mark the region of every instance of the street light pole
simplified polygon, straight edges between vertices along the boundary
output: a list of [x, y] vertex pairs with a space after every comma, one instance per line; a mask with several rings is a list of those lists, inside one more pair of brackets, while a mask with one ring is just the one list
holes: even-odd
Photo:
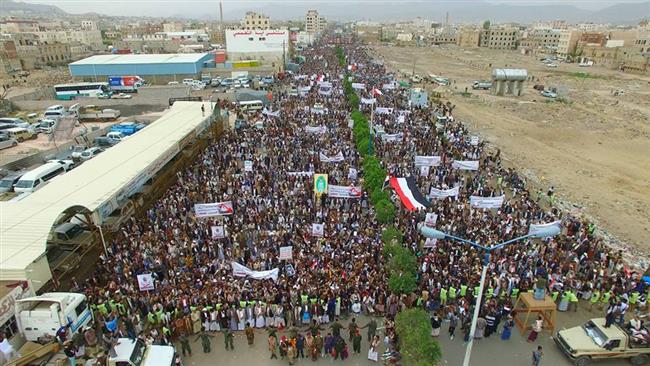
[[463, 362], [463, 366], [469, 366], [471, 357], [472, 347], [481, 305], [487, 272], [488, 267], [490, 262], [491, 252], [502, 248], [513, 243], [530, 238], [538, 238], [553, 237], [559, 234], [562, 228], [558, 225], [548, 224], [534, 231], [530, 229], [528, 234], [488, 247], [482, 245], [475, 242], [452, 235], [446, 233], [423, 225], [420, 228], [420, 232], [426, 237], [437, 239], [449, 239], [465, 243], [484, 251], [485, 255], [479, 287], [479, 292], [477, 297], [471, 325], [470, 330], [469, 338]]
[[469, 366], [475, 333], [478, 319], [480, 311], [481, 304], [486, 277], [490, 259], [490, 250], [485, 255], [483, 266], [482, 273], [479, 286], [479, 291], [475, 306], [475, 307], [471, 324], [469, 338], [463, 362], [463, 366]]

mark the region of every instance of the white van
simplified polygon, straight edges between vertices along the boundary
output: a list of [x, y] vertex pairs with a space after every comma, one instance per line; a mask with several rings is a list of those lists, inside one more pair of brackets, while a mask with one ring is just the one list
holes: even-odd
[[62, 105], [54, 105], [47, 108], [46, 111], [61, 111], [61, 112], [65, 111], [65, 107]]
[[174, 349], [172, 346], [146, 345], [141, 339], [133, 340], [126, 338], [119, 338], [111, 353], [113, 355], [108, 358], [108, 366], [174, 366]]
[[242, 111], [255, 111], [262, 110], [264, 106], [263, 102], [260, 100], [253, 100], [249, 101], [240, 101], [236, 104], [240, 107]]
[[193, 84], [194, 80], [195, 79], [183, 79], [182, 82], [185, 85], [191, 86]]
[[93, 324], [93, 317], [87, 303], [85, 295], [77, 293], [54, 292], [32, 297], [17, 300], [15, 304], [15, 314], [19, 330], [25, 337], [26, 341], [35, 341], [44, 335], [56, 336], [57, 331], [63, 326], [70, 325], [67, 330], [69, 339], [80, 328], [89, 324]]
[[66, 172], [66, 167], [62, 164], [58, 162], [49, 162], [24, 174], [16, 184], [14, 188], [14, 192], [33, 192], [35, 191], [44, 185], [50, 180], [57, 176]]

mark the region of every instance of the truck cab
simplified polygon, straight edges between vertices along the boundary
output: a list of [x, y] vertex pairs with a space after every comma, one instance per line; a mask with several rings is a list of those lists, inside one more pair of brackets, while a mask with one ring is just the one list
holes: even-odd
[[605, 318], [596, 318], [588, 321], [583, 325], [559, 331], [553, 338], [564, 354], [572, 360], [576, 366], [585, 366], [590, 364], [592, 360], [605, 359], [628, 359], [634, 365], [645, 365], [650, 359], [650, 350], [647, 340], [646, 343], [633, 339], [632, 333], [615, 323], [605, 329]]
[[170, 346], [164, 346], [154, 345], [148, 346], [142, 340], [138, 339], [134, 341], [128, 338], [119, 338], [110, 355], [108, 362], [108, 366], [174, 366], [174, 348]]

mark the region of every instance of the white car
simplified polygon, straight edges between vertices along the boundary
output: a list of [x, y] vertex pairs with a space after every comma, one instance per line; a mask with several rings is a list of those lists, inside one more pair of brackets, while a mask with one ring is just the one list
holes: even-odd
[[112, 98], [115, 99], [131, 99], [132, 97], [132, 95], [124, 93], [120, 93], [118, 94], [113, 96]]
[[82, 145], [76, 145], [71, 147], [71, 153], [70, 157], [74, 160], [80, 160], [81, 158], [81, 154], [85, 151], [86, 147]]
[[174, 85], [179, 85], [179, 82], [175, 81], [171, 81], [166, 84], [171, 86]]
[[88, 149], [87, 149], [81, 153], [81, 160], [84, 161], [90, 160], [99, 154], [103, 151], [101, 148], [97, 147], [92, 147]]
[[546, 64], [546, 67], [553, 68], [557, 68], [558, 66], [558, 65], [554, 63], [553, 63]]

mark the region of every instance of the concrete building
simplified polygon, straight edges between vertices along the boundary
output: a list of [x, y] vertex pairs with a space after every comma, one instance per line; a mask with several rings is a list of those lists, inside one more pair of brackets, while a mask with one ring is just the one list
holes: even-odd
[[101, 32], [97, 30], [51, 30], [47, 31], [33, 32], [41, 41], [50, 43], [55, 42], [66, 44], [79, 43], [87, 45], [94, 50], [103, 50], [104, 48]]
[[411, 33], [398, 33], [396, 37], [396, 40], [402, 42], [411, 42], [413, 39], [413, 34]]
[[167, 23], [163, 23], [162, 30], [164, 32], [181, 32], [183, 31], [183, 27], [182, 23], [176, 22], [169, 22]]
[[309, 10], [306, 15], [305, 30], [310, 33], [319, 33], [324, 31], [327, 27], [327, 22], [325, 18], [319, 15], [319, 13], [315, 10]]
[[34, 32], [39, 31], [39, 25], [37, 21], [29, 20], [8, 19], [6, 20], [0, 21], [0, 31], [6, 33]]
[[81, 28], [84, 30], [89, 30], [94, 31], [98, 30], [97, 24], [95, 21], [87, 20], [82, 20], [81, 23]]
[[22, 69], [19, 57], [17, 52], [16, 47], [15, 41], [11, 40], [2, 40], [0, 43], [0, 75], [5, 75], [13, 73]]
[[572, 29], [570, 30], [561, 30], [556, 53], [560, 57], [566, 58], [570, 58], [577, 53], [576, 52], [577, 44], [581, 37], [583, 31]]
[[552, 52], [556, 51], [559, 43], [561, 31], [549, 28], [534, 28], [526, 32], [520, 41], [519, 47], [533, 53], [540, 52]]
[[480, 38], [481, 32], [479, 29], [468, 28], [464, 28], [459, 31], [457, 37], [457, 45], [462, 48], [469, 48], [478, 47], [480, 42]]
[[518, 47], [519, 39], [519, 30], [516, 28], [493, 28], [481, 31], [479, 44], [482, 47], [493, 49], [515, 49]]
[[269, 17], [255, 12], [249, 11], [245, 15], [241, 20], [240, 24], [242, 29], [249, 30], [266, 30], [270, 29], [270, 21]]
[[262, 31], [240, 30], [226, 30], [226, 47], [229, 60], [233, 61], [248, 60], [255, 60], [275, 62], [280, 62], [287, 57], [289, 50], [289, 30], [270, 30]]
[[449, 44], [457, 44], [458, 38], [458, 37], [457, 33], [453, 32], [443, 32], [441, 33], [435, 34], [431, 39], [431, 43], [436, 45]]
[[214, 66], [214, 56], [207, 53], [189, 53], [187, 54], [159, 54], [137, 55], [133, 54], [117, 55], [98, 55], [74, 62], [69, 64], [69, 70], [73, 78], [90, 81], [105, 80], [107, 76], [124, 75], [136, 75], [146, 78], [147, 82], [155, 84], [162, 84], [171, 81], [179, 81], [185, 78], [197, 78], [205, 67]]

